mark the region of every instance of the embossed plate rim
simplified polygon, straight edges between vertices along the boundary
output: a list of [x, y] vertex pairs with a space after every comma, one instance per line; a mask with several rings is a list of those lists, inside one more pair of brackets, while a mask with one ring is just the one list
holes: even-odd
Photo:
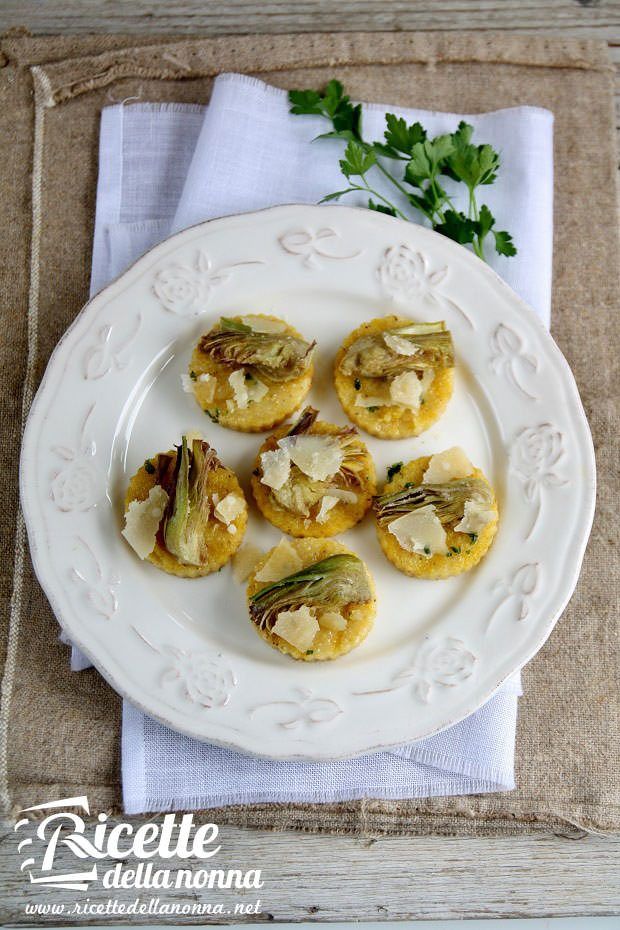
[[[209, 221], [184, 231], [155, 247], [91, 300], [78, 315], [55, 349], [30, 411], [22, 448], [20, 483], [23, 507], [35, 570], [57, 617], [71, 638], [89, 657], [114, 688], [151, 716], [188, 735], [233, 748], [277, 758], [333, 759], [350, 757], [429, 735], [451, 725], [474, 711], [491, 696], [511, 672], [522, 666], [543, 644], [569, 599], [577, 580], [593, 516], [595, 484], [593, 447], [579, 395], [567, 362], [533, 311], [517, 297], [495, 272], [461, 247], [422, 227], [354, 208], [288, 205]], [[505, 670], [482, 691], [469, 691], [464, 699], [446, 703], [447, 696], [459, 692], [456, 683], [466, 681], [468, 689], [476, 657], [458, 638], [442, 634], [443, 647], [434, 649], [427, 638], [420, 641], [412, 664], [392, 679], [401, 682], [390, 687], [362, 692], [349, 691], [350, 695], [391, 694], [413, 681], [417, 696], [422, 702], [435, 685], [446, 708], [440, 721], [436, 717], [425, 727], [423, 719], [395, 735], [383, 736], [375, 729], [363, 727], [344, 752], [341, 747], [341, 714], [330, 705], [338, 704], [329, 696], [315, 696], [306, 688], [300, 688], [300, 699], [296, 702], [284, 697], [264, 704], [297, 704], [301, 717], [281, 720], [271, 728], [281, 732], [267, 735], [267, 726], [247, 708], [245, 729], [218, 721], [217, 713], [230, 705], [218, 683], [194, 681], [190, 685], [198, 688], [199, 700], [211, 700], [198, 725], [174, 704], [153, 704], [153, 696], [128, 683], [92, 640], [84, 636], [85, 627], [67, 609], [52, 566], [50, 553], [42, 544], [43, 516], [37, 490], [38, 434], [45, 424], [44, 400], [52, 388], [52, 380], [62, 375], [64, 355], [71, 352], [71, 342], [87, 318], [92, 318], [88, 332], [93, 336], [100, 329], [99, 310], [112, 303], [122, 283], [139, 281], [141, 275], [152, 272], [160, 259], [166, 259], [198, 242], [201, 236], [214, 241], [220, 231], [258, 228], [280, 222], [281, 239], [291, 227], [309, 237], [306, 244], [312, 249], [317, 236], [332, 225], [350, 228], [342, 238], [354, 241], [361, 227], [384, 244], [376, 254], [376, 273], [390, 257], [409, 265], [417, 287], [420, 274], [423, 284], [434, 276], [440, 285], [448, 268], [429, 271], [423, 252], [458, 267], [466, 291], [470, 281], [477, 281], [482, 288], [495, 293], [498, 302], [506, 301], [522, 322], [525, 330], [541, 342], [565, 391], [568, 419], [575, 428], [584, 470], [579, 486], [581, 490], [580, 511], [583, 517], [577, 546], [572, 555], [570, 568], [545, 615], [536, 619], [536, 636], [509, 670]], [[513, 571], [489, 623], [509, 600], [515, 598], [521, 620], [528, 615], [530, 599], [540, 590], [540, 563], [525, 561]], [[529, 486], [533, 500], [537, 490], [532, 475], [527, 476], [528, 456], [546, 449], [551, 467], [538, 478], [552, 486], [557, 446], [550, 423], [541, 422], [534, 415], [534, 421], [524, 423], [522, 431], [531, 433], [526, 436], [524, 490]], [[432, 673], [435, 677], [426, 682], [417, 657], [425, 651], [431, 653]], [[330, 727], [306, 728], [312, 732], [300, 737], [298, 724], [304, 730], [304, 722], [331, 724], [339, 731], [337, 738], [329, 734]], [[507, 383], [503, 390], [521, 392], [536, 404], [531, 394], [509, 378], [515, 358], [511, 357]], [[423, 299], [446, 301], [466, 316], [466, 312], [449, 296], [425, 292]], [[107, 593], [111, 600], [101, 604], [116, 611], [114, 583], [111, 575]], [[356, 259], [360, 253], [324, 256], [329, 267], [331, 258]], [[290, 260], [310, 260], [301, 249], [290, 253]], [[517, 356], [522, 345], [521, 334], [512, 330], [517, 339]], [[292, 688], [295, 680], [294, 665], [290, 663]], [[522, 577], [517, 590], [512, 589], [520, 572]], [[304, 226], [318, 231], [310, 234], [304, 232]], [[455, 330], [466, 323], [450, 324]], [[500, 320], [492, 334], [504, 323]], [[201, 691], [201, 685], [205, 685], [208, 694]], [[522, 358], [532, 367], [525, 353]], [[339, 235], [332, 227], [331, 231], [337, 239]], [[495, 594], [488, 604], [497, 602]], [[561, 485], [563, 476], [555, 476]]]

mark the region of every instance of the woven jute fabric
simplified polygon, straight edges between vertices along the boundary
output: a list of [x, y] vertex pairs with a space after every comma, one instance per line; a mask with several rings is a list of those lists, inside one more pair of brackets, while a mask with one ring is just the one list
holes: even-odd
[[32, 38], [5, 36], [0, 61], [0, 194], [3, 213], [1, 307], [0, 425], [2, 432], [0, 597], [2, 601], [3, 705], [0, 721], [0, 788], [9, 811], [52, 798], [88, 794], [93, 811], [120, 809], [119, 758], [120, 700], [94, 670], [70, 673], [67, 648], [58, 641], [58, 626], [32, 571], [18, 500], [18, 449], [25, 416], [53, 347], [85, 301], [88, 289], [96, 178], [99, 117], [102, 106], [136, 96], [143, 101], [207, 102], [214, 75], [225, 70], [246, 71], [281, 87], [318, 86], [337, 75], [355, 98], [447, 111], [474, 112], [522, 104], [545, 106], [555, 113], [555, 213], [553, 333], [574, 371], [594, 435], [598, 459], [599, 495], [596, 521], [576, 594], [544, 648], [525, 669], [517, 738], [516, 791], [500, 794], [403, 802], [373, 800], [331, 805], [252, 805], [208, 813], [220, 822], [280, 829], [361, 833], [512, 833], [547, 829], [609, 831], [620, 830], [619, 669], [617, 523], [618, 409], [618, 255], [611, 71], [605, 47], [599, 43], [528, 36], [399, 33], [243, 37], [187, 40], [114, 36]]

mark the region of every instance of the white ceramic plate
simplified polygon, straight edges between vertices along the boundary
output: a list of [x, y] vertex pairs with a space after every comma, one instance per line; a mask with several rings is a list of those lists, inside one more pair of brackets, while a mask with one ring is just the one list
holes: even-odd
[[[29, 416], [22, 453], [21, 493], [36, 572], [62, 626], [116, 690], [153, 717], [188, 735], [264, 756], [320, 759], [341, 758], [425, 737], [469, 715], [542, 646], [575, 586], [593, 515], [595, 478], [592, 442], [576, 386], [567, 363], [533, 312], [486, 266], [465, 249], [428, 230], [371, 212], [341, 207], [287, 206], [208, 222], [180, 233], [152, 250], [86, 306], [56, 348]], [[500, 507], [500, 529], [489, 554], [473, 572], [445, 581], [419, 581], [400, 574], [381, 554], [371, 516], [342, 539], [367, 562], [378, 586], [378, 613], [373, 631], [359, 648], [333, 663], [299, 664], [271, 649], [257, 636], [247, 617], [244, 588], [234, 581], [230, 567], [198, 581], [174, 578], [139, 560], [120, 536], [126, 482], [147, 456], [169, 448], [188, 429], [200, 430], [239, 476], [249, 498], [249, 473], [261, 436], [234, 433], [211, 423], [180, 385], [194, 342], [223, 314], [266, 312], [282, 316], [319, 344], [315, 380], [309, 400], [330, 421], [346, 423], [331, 384], [331, 363], [341, 339], [362, 321], [389, 312], [403, 312], [421, 320], [446, 319], [458, 352], [455, 391], [445, 416], [421, 438], [394, 442], [365, 437], [382, 479], [387, 465], [460, 444], [494, 484]], [[246, 539], [268, 548], [281, 535], [253, 511]]]

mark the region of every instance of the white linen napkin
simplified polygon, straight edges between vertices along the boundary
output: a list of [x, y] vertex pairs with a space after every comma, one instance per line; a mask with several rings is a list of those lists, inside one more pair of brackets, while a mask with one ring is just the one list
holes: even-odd
[[[95, 292], [149, 248], [171, 233], [207, 218], [288, 202], [317, 202], [324, 194], [342, 187], [335, 142], [308, 143], [327, 127], [318, 117], [290, 117], [285, 93], [245, 75], [222, 75], [216, 80], [209, 107], [173, 104], [120, 104], [102, 111], [100, 157], [91, 292]], [[257, 759], [180, 736], [124, 702], [122, 741], [124, 806], [129, 813], [266, 801], [332, 801], [364, 797], [405, 798], [468, 794], [514, 788], [514, 746], [520, 678], [517, 674], [474, 715], [438, 735], [392, 751], [336, 763], [275, 762]], [[550, 309], [552, 230], [552, 113], [534, 107], [521, 107], [464, 117], [475, 126], [477, 136], [501, 150], [503, 167], [499, 182], [485, 190], [485, 198], [501, 224], [513, 233], [520, 253], [511, 260], [495, 256], [491, 263], [549, 325]], [[411, 120], [420, 119], [432, 134], [453, 130], [462, 116], [365, 104], [364, 123], [366, 136], [381, 139], [386, 108]], [[89, 664], [74, 650], [72, 668]]]

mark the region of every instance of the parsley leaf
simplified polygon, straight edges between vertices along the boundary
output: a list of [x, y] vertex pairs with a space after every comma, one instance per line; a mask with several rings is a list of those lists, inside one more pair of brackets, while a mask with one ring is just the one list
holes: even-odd
[[[320, 92], [313, 89], [289, 91], [290, 112], [297, 115], [319, 115], [332, 124], [329, 131], [315, 138], [337, 139], [347, 144], [339, 165], [349, 184], [346, 188], [326, 195], [321, 202], [332, 202], [354, 191], [366, 194], [368, 208], [387, 215], [408, 219], [403, 202], [423, 214], [436, 231], [463, 245], [470, 245], [475, 253], [484, 260], [485, 240], [492, 234], [496, 253], [513, 257], [517, 252], [510, 232], [495, 230], [495, 218], [486, 204], [477, 205], [476, 188], [495, 183], [501, 163], [500, 154], [489, 144], [473, 143], [474, 128], [462, 120], [455, 131], [430, 138], [420, 122], [410, 123], [393, 113], [386, 113], [384, 140], [371, 142], [363, 138], [361, 105], [352, 103], [341, 82], [334, 79]], [[399, 191], [400, 202], [392, 203], [384, 194], [371, 186], [366, 176], [371, 171], [380, 175]], [[439, 181], [445, 176], [467, 189], [467, 213], [455, 206], [452, 196]], [[405, 162], [398, 175], [380, 159]]]
[[344, 155], [344, 159], [341, 159], [339, 163], [342, 171], [346, 178], [353, 176], [363, 176], [376, 163], [376, 157], [374, 152], [368, 150], [357, 142], [352, 139], [347, 145]]
[[511, 257], [517, 254], [517, 250], [513, 242], [512, 236], [507, 231], [494, 231], [495, 249], [498, 254]]
[[386, 146], [389, 150], [406, 155], [411, 155], [413, 146], [426, 140], [427, 136], [426, 132], [419, 122], [408, 125], [405, 119], [396, 117], [394, 114], [386, 113], [386, 124], [387, 128], [384, 135]]
[[461, 244], [465, 244], [472, 243], [477, 232], [477, 225], [476, 221], [470, 219], [461, 212], [450, 210], [445, 212], [445, 218], [444, 222], [435, 226], [436, 231]]

